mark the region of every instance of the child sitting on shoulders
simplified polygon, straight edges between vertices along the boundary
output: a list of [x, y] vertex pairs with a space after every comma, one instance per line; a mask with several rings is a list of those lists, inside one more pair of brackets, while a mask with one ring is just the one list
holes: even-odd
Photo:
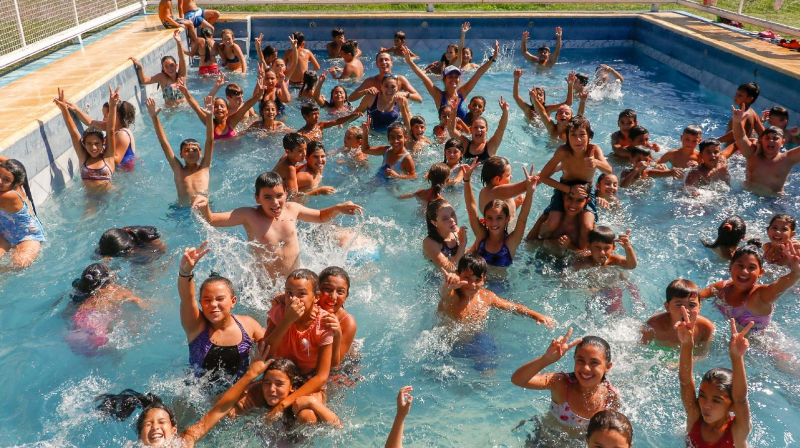
[[281, 157], [272, 171], [280, 175], [286, 188], [287, 193], [291, 194], [298, 191], [297, 170], [297, 165], [303, 162], [306, 157], [308, 142], [305, 137], [296, 132], [285, 134], [282, 141], [285, 152]]
[[[402, 31], [397, 31], [395, 34], [393, 40], [395, 46], [387, 48], [382, 47], [380, 51], [383, 52], [388, 52], [395, 56], [403, 56], [403, 48], [405, 45], [406, 38], [406, 34]], [[412, 59], [416, 59], [420, 57], [414, 53], [409, 49], [408, 51]]]
[[626, 188], [631, 186], [635, 181], [652, 177], [670, 177], [678, 179], [683, 177], [684, 173], [682, 169], [678, 168], [667, 169], [664, 167], [659, 167], [649, 168], [652, 161], [652, 155], [648, 147], [644, 146], [632, 146], [628, 148], [634, 167], [623, 170], [620, 175], [621, 179], [621, 187]]
[[312, 141], [307, 145], [306, 156], [306, 163], [297, 169], [296, 173], [298, 190], [304, 194], [309, 196], [314, 195], [329, 195], [335, 193], [335, 188], [328, 186], [319, 186], [322, 180], [324, 167], [327, 161], [324, 145], [321, 141]]
[[711, 244], [704, 239], [701, 239], [702, 244], [707, 248], [711, 249], [722, 258], [726, 260], [730, 260], [742, 241], [746, 235], [746, 223], [739, 215], [734, 215], [725, 219], [718, 228], [717, 233], [717, 238]]
[[699, 126], [691, 125], [684, 128], [681, 138], [681, 147], [674, 149], [668, 151], [658, 159], [657, 163], [662, 164], [670, 163], [673, 168], [689, 168], [698, 166], [699, 162], [699, 156], [697, 148], [702, 139], [702, 130]]
[[637, 116], [636, 112], [632, 109], [626, 109], [621, 111], [618, 117], [618, 123], [619, 130], [611, 134], [611, 146], [614, 154], [629, 160], [631, 155], [628, 151], [628, 147], [632, 146], [633, 142], [629, 134], [630, 131], [633, 127], [638, 125]]
[[[562, 215], [559, 219], [556, 229], [549, 233], [547, 237], [542, 237], [541, 227], [549, 220], [549, 216], [552, 212], [547, 210], [542, 214], [526, 237], [527, 241], [537, 241], [541, 243], [543, 248], [557, 256], [562, 256], [572, 251], [581, 251], [588, 247], [579, 245], [580, 237], [585, 225], [589, 225], [587, 232], [587, 246], [588, 244], [588, 235], [595, 226], [594, 220], [584, 223], [585, 209], [591, 201], [587, 192], [591, 188], [591, 184], [580, 181], [567, 181], [567, 185], [571, 187], [569, 192], [556, 191], [562, 198], [563, 210]], [[583, 188], [571, 188], [578, 185]]]
[[[611, 228], [603, 226], [596, 226], [589, 234], [589, 254], [582, 257], [576, 260], [573, 265], [575, 270], [601, 266], [618, 266], [624, 269], [634, 269], [637, 265], [636, 255], [632, 246], [629, 238], [631, 230], [629, 228], [625, 234], [619, 234], [618, 239], [615, 239], [615, 235]], [[614, 254], [615, 248], [615, 242], [619, 242], [625, 252], [625, 256]]]
[[666, 287], [666, 300], [664, 304], [666, 311], [656, 314], [649, 318], [640, 331], [642, 335], [640, 342], [644, 344], [650, 344], [653, 340], [657, 344], [672, 348], [680, 348], [680, 341], [676, 325], [680, 322], [689, 322], [695, 329], [694, 345], [705, 352], [712, 339], [715, 327], [711, 321], [700, 315], [701, 303], [699, 296], [699, 289], [695, 283], [681, 278], [673, 281]]
[[417, 115], [410, 118], [410, 133], [409, 138], [406, 143], [406, 149], [413, 154], [419, 153], [433, 142], [425, 136], [426, 128], [426, 124], [425, 119], [421, 116]]
[[767, 234], [770, 241], [764, 245], [764, 256], [768, 263], [784, 266], [789, 265], [791, 261], [790, 252], [790, 247], [794, 248], [796, 251], [800, 251], [800, 241], [795, 239], [797, 222], [795, 218], [787, 214], [776, 214], [771, 219], [767, 228]]
[[706, 139], [701, 142], [699, 146], [699, 159], [700, 165], [690, 171], [686, 178], [686, 186], [702, 185], [706, 185], [716, 181], [720, 181], [730, 184], [730, 176], [727, 166], [726, 159], [722, 156], [720, 142], [715, 139]]
[[444, 163], [435, 163], [429, 170], [425, 176], [432, 186], [426, 189], [422, 189], [412, 193], [408, 193], [398, 196], [398, 199], [405, 199], [415, 197], [419, 200], [423, 201], [427, 204], [435, 200], [442, 199], [441, 193], [442, 189], [448, 180], [449, 179], [450, 171], [449, 167]]
[[323, 136], [323, 130], [335, 126], [343, 125], [352, 121], [358, 117], [363, 115], [363, 113], [356, 111], [348, 115], [343, 116], [330, 121], [319, 121], [320, 115], [319, 105], [307, 103], [301, 106], [301, 114], [306, 124], [296, 132], [310, 141], [322, 140]]

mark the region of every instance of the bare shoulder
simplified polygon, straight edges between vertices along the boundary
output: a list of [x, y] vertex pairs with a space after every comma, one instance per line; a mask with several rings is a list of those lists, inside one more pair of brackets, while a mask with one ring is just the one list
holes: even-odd
[[246, 315], [236, 315], [236, 317], [239, 321], [245, 328], [248, 332], [252, 334], [256, 329], [263, 328], [260, 323], [250, 316]]
[[589, 146], [592, 152], [592, 155], [596, 157], [596, 156], [601, 155], [599, 156], [604, 156], [603, 152], [600, 146], [596, 144], [590, 142]]
[[[645, 322], [644, 326], [650, 328], [654, 330], [658, 328], [664, 327], [670, 323], [670, 318], [669, 313], [665, 312], [661, 312], [656, 314], [652, 316]], [[700, 317], [698, 315], [698, 320]]]

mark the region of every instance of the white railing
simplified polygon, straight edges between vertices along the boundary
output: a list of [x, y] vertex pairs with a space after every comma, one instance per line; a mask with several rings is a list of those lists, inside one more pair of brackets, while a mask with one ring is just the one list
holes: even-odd
[[74, 39], [80, 42], [82, 34], [119, 19], [145, 11], [147, 0], [0, 0], [0, 65], [1, 69], [65, 41]]

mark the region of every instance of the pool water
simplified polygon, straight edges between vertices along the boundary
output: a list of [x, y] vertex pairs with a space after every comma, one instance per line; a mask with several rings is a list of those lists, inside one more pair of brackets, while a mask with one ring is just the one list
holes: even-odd
[[[317, 446], [381, 446], [393, 421], [397, 388], [413, 384], [415, 400], [406, 424], [406, 446], [520, 446], [537, 431], [532, 417], [547, 413], [549, 393], [518, 389], [509, 382], [514, 369], [543, 353], [551, 339], [574, 327], [576, 336], [594, 334], [612, 343], [614, 365], [608, 376], [622, 394], [622, 409], [634, 423], [636, 447], [682, 447], [685, 430], [677, 374], [677, 353], [638, 345], [638, 329], [644, 320], [663, 309], [664, 291], [670, 280], [683, 276], [702, 286], [727, 277], [727, 265], [700, 244], [700, 238], [714, 238], [720, 221], [734, 212], [746, 218], [749, 236], [764, 238], [767, 221], [776, 211], [799, 216], [800, 175], [792, 173], [785, 197], [761, 199], [743, 190], [744, 164], [738, 157], [731, 160], [732, 186], [705, 190], [695, 199], [684, 191], [681, 182], [663, 178], [621, 193], [622, 211], [601, 213], [599, 222], [623, 233], [628, 228], [640, 265], [626, 276], [639, 291], [646, 308], [634, 305], [626, 291], [624, 315], [606, 315], [589, 289], [592, 273], [573, 274], [535, 256], [535, 248], [522, 246], [506, 276], [488, 285], [502, 297], [519, 302], [559, 320], [552, 331], [529, 320], [493, 310], [485, 330], [497, 346], [495, 371], [477, 372], [472, 360], [452, 356], [447, 331], [437, 326], [439, 273], [420, 256], [425, 227], [419, 202], [394, 197], [427, 186], [421, 175], [444, 155], [438, 145], [416, 158], [419, 181], [379, 182], [374, 176], [382, 158], [370, 157], [369, 168], [356, 168], [329, 156], [323, 183], [336, 187], [336, 195], [310, 198], [308, 205], [319, 209], [348, 199], [365, 206], [365, 216], [337, 218], [336, 222], [375, 240], [380, 260], [356, 267], [347, 260], [347, 251], [331, 242], [332, 226], [299, 224], [303, 265], [317, 271], [328, 265], [343, 265], [354, 278], [346, 308], [359, 322], [357, 338], [362, 344], [358, 383], [354, 388], [331, 390], [331, 405], [345, 423], [342, 431], [323, 430], [308, 443]], [[84, 194], [78, 180], [38, 209], [49, 239], [37, 263], [26, 271], [0, 280], [3, 348], [0, 353], [0, 395], [9, 411], [0, 415], [0, 446], [115, 447], [135, 438], [132, 422], [101, 421], [93, 408], [93, 397], [127, 388], [156, 393], [178, 409], [181, 429], [210, 407], [207, 398], [187, 384], [188, 352], [178, 313], [177, 264], [184, 248], [209, 239], [212, 251], [196, 270], [200, 279], [213, 270], [233, 279], [239, 290], [235, 311], [265, 322], [269, 298], [281, 288], [258, 280], [241, 229], [211, 229], [196, 218], [170, 209], [176, 198], [171, 174], [146, 114], [138, 114], [135, 129], [139, 162], [135, 172], [116, 174], [113, 193], [86, 215]], [[679, 146], [680, 131], [688, 124], [700, 125], [709, 137], [723, 134], [732, 96], [713, 92], [632, 48], [564, 51], [551, 74], [533, 74], [514, 47], [505, 51], [472, 93], [486, 96], [490, 134], [500, 118], [499, 96], [511, 103], [511, 120], [498, 154], [510, 159], [517, 180], [524, 165], [544, 166], [555, 148], [540, 128], [527, 124], [511, 98], [512, 69], [523, 66], [522, 95], [534, 84], [546, 87], [548, 102], [560, 101], [566, 94], [564, 78], [571, 69], [591, 74], [599, 63], [611, 64], [626, 77], [620, 94], [604, 94], [588, 104], [586, 113], [596, 131], [594, 141], [610, 153], [609, 138], [622, 108], [634, 108], [651, 138], [665, 150]], [[93, 250], [104, 229], [129, 225], [154, 225], [161, 231], [169, 253], [148, 266], [118, 260], [110, 261], [122, 284], [134, 290], [148, 304], [145, 312], [127, 308], [112, 332], [109, 346], [99, 352], [66, 343], [75, 306], [70, 302], [71, 283], [94, 258]], [[768, 352], [775, 343], [791, 355], [799, 353], [800, 295], [795, 288], [778, 300], [773, 321], [776, 342], [754, 343], [746, 359], [753, 422], [752, 447], [796, 446], [800, 437], [800, 385], [790, 363], [777, 363]], [[215, 212], [254, 204], [252, 186], [256, 175], [273, 167], [282, 153], [280, 138], [249, 135], [235, 141], [216, 143], [211, 179], [212, 207]], [[200, 446], [274, 446], [254, 417], [220, 424]], [[203, 126], [190, 109], [163, 110], [161, 120], [174, 149], [186, 137], [203, 138]], [[698, 376], [712, 367], [730, 365], [727, 349], [728, 324], [707, 302], [702, 312], [719, 326], [709, 356], [695, 365]], [[395, 59], [395, 73], [406, 75], [424, 97], [424, 104], [411, 103], [412, 113], [426, 117], [429, 135], [438, 121], [432, 100], [402, 60]], [[462, 225], [468, 224], [461, 187], [446, 190], [443, 195], [455, 205]], [[530, 226], [549, 201], [552, 190], [542, 185], [535, 194]], [[201, 98], [213, 87], [213, 80], [199, 80], [193, 67], [189, 82], [194, 97]], [[325, 130], [326, 150], [342, 147], [344, 129]], [[283, 119], [296, 129], [303, 125], [296, 101]], [[228, 76], [249, 94], [255, 80], [252, 73], [246, 77]], [[572, 371], [570, 354], [548, 370]], [[765, 281], [785, 272], [785, 268], [769, 268]], [[364, 57], [368, 76], [375, 73], [373, 58]], [[437, 60], [440, 54], [424, 54], [421, 61]], [[579, 446], [576, 442], [553, 442], [553, 446]], [[489, 48], [475, 48], [478, 61]], [[373, 132], [372, 145], [386, 140]], [[612, 158], [615, 173], [625, 167]]]

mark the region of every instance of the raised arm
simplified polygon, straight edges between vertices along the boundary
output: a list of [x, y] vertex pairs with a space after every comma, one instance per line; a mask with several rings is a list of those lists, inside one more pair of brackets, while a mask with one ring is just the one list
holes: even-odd
[[349, 201], [326, 208], [318, 210], [309, 208], [299, 204], [292, 204], [298, 208], [297, 219], [299, 221], [318, 223], [328, 222], [340, 214], [354, 215], [363, 213], [362, 207]]
[[109, 111], [106, 126], [106, 146], [103, 154], [103, 158], [107, 164], [111, 167], [112, 173], [116, 167], [115, 153], [116, 139], [115, 129], [117, 118], [117, 107], [120, 101], [119, 94], [120, 86], [117, 86], [114, 91], [109, 84]]
[[521, 44], [521, 48], [523, 57], [528, 61], [534, 63], [538, 63], [539, 60], [537, 56], [532, 55], [528, 50], [527, 46], [527, 42], [529, 37], [529, 32], [525, 31], [522, 35]]
[[164, 76], [162, 73], [160, 73], [151, 77], [148, 76], [144, 73], [142, 65], [136, 58], [130, 57], [130, 59], [137, 73], [140, 83], [145, 85], [150, 84], [157, 83], [159, 77]]
[[586, 103], [588, 96], [588, 91], [584, 91], [579, 94], [579, 100], [580, 98], [578, 110], [577, 116], [585, 116], [585, 111]]
[[180, 163], [176, 158], [161, 124], [158, 115], [161, 109], [157, 107], [154, 99], [149, 97], [146, 101], [147, 110], [152, 120], [155, 132], [163, 152], [170, 168], [174, 171], [179, 168]]
[[[182, 28], [178, 28], [173, 34], [173, 38], [175, 39], [178, 53], [178, 60], [179, 65], [177, 73], [177, 78], [185, 78], [187, 74], [187, 66], [186, 57], [185, 53], [183, 49], [181, 36]], [[187, 42], [189, 35], [187, 31]]]
[[559, 360], [573, 347], [582, 341], [582, 339], [577, 339], [571, 342], [568, 342], [573, 330], [570, 328], [565, 335], [553, 340], [545, 353], [541, 356], [525, 364], [516, 370], [512, 376], [511, 381], [514, 385], [528, 389], [541, 390], [551, 390], [559, 383], [555, 373], [539, 374], [543, 369]]
[[785, 252], [790, 260], [790, 272], [780, 278], [774, 282], [764, 287], [759, 291], [757, 290], [759, 300], [767, 304], [772, 304], [786, 291], [795, 285], [800, 279], [800, 252], [795, 245], [790, 243], [785, 245]]
[[58, 96], [54, 100], [54, 102], [60, 110], [71, 139], [74, 148], [78, 156], [79, 162], [82, 165], [88, 156], [84, 147], [81, 140], [81, 136], [70, 113], [65, 96], [64, 90], [58, 87]]
[[623, 248], [625, 252], [625, 262], [620, 264], [621, 267], [625, 269], [633, 269], [637, 267], [637, 262], [636, 255], [629, 238], [631, 231], [629, 228], [624, 234], [620, 234], [617, 240]]
[[519, 87], [520, 79], [523, 73], [523, 70], [519, 68], [516, 68], [513, 73], [514, 78], [513, 85], [513, 98], [518, 107], [522, 110], [526, 117], [529, 118], [530, 116], [529, 112], [531, 108], [531, 106], [525, 102], [519, 93]]
[[458, 91], [466, 98], [473, 89], [482, 76], [485, 74], [496, 60], [499, 50], [499, 42], [495, 40], [494, 52], [491, 58], [488, 59], [485, 63], [481, 65], [475, 73]]
[[262, 41], [263, 43], [263, 33], [260, 33], [259, 36], [254, 39], [255, 45], [257, 50], [258, 58], [258, 63], [261, 68], [266, 69], [267, 64], [263, 54]]
[[471, 176], [478, 165], [478, 161], [476, 157], [471, 166], [461, 165], [461, 168], [463, 175], [465, 201], [465, 205], [467, 210], [470, 226], [477, 241], [483, 240], [486, 236], [486, 230], [479, 220], [477, 204], [471, 186]]
[[247, 114], [250, 109], [251, 109], [260, 101], [264, 94], [265, 88], [263, 80], [258, 80], [254, 88], [252, 97], [239, 108], [236, 113], [228, 117], [227, 121], [227, 125], [235, 129], [236, 127]]
[[207, 110], [205, 143], [203, 156], [200, 165], [201, 168], [208, 169], [211, 167], [213, 157], [214, 145], [214, 131], [213, 108], [213, 102], [211, 102], [206, 105]]
[[698, 419], [702, 418], [701, 411], [698, 405], [693, 374], [694, 325], [689, 318], [688, 313], [685, 307], [681, 307], [683, 315], [683, 320], [675, 324], [675, 328], [677, 332], [680, 343], [679, 375], [681, 399], [687, 415], [686, 426], [686, 430], [690, 431], [693, 426]]
[[402, 448], [402, 441], [404, 429], [404, 422], [413, 401], [413, 397], [409, 393], [414, 390], [412, 386], [405, 386], [400, 389], [397, 398], [397, 412], [391, 429], [384, 448]]
[[207, 96], [209, 96], [215, 99], [219, 91], [225, 84], [225, 76], [224, 72], [219, 72], [219, 74], [215, 82], [214, 86], [210, 91]]
[[402, 51], [406, 61], [409, 66], [415, 74], [423, 83], [426, 89], [433, 99], [436, 104], [440, 103], [443, 94], [441, 90], [436, 87], [433, 82], [414, 62], [411, 58], [411, 56], [407, 47], [403, 45]]
[[499, 100], [499, 105], [502, 111], [501, 117], [497, 127], [493, 135], [487, 143], [486, 148], [490, 156], [496, 155], [502, 141], [509, 119], [509, 103], [505, 102], [502, 95]]
[[200, 195], [196, 195], [192, 202], [192, 207], [198, 210], [205, 220], [211, 225], [215, 227], [230, 227], [240, 225], [244, 225], [247, 221], [247, 215], [253, 208], [238, 208], [228, 212], [221, 212], [213, 213], [210, 208], [207, 197]]
[[756, 154], [757, 147], [757, 143], [753, 143], [745, 131], [745, 124], [747, 117], [747, 112], [743, 103], [740, 109], [736, 109], [735, 106], [731, 106], [732, 114], [732, 129], [735, 143], [745, 158], [749, 158]]
[[316, 85], [313, 92], [313, 98], [319, 107], [325, 106], [326, 102], [322, 97], [322, 87], [327, 77], [327, 72], [323, 71], [323, 72], [319, 77]]
[[197, 102], [191, 94], [183, 81], [179, 81], [177, 87], [179, 91], [183, 94], [187, 102], [192, 109], [203, 124], [206, 122], [207, 115], [205, 111]]
[[[556, 130], [556, 125], [552, 121], [544, 105], [539, 100], [535, 94], [531, 98], [534, 107], [541, 120], [550, 136], [554, 134]], [[532, 89], [535, 90], [535, 85]]]
[[731, 396], [733, 403], [733, 410], [736, 416], [731, 429], [735, 446], [747, 446], [746, 440], [752, 429], [751, 415], [748, 398], [746, 372], [743, 357], [749, 347], [749, 342], [745, 337], [754, 324], [754, 322], [749, 322], [741, 331], [737, 331], [735, 319], [730, 318], [731, 330], [731, 338], [729, 344], [729, 349], [732, 365], [733, 376], [732, 385]]
[[70, 111], [75, 114], [82, 123], [87, 126], [91, 126], [96, 127], [102, 129], [106, 129], [106, 122], [92, 119], [87, 113], [82, 110], [74, 103], [68, 100], [66, 103]]
[[555, 49], [548, 59], [547, 64], [546, 62], [546, 67], [552, 68], [557, 62], [559, 57], [562, 45], [562, 31], [561, 27], [555, 27], [556, 42]]
[[470, 28], [470, 22], [464, 22], [461, 27], [461, 31], [458, 49], [457, 52], [456, 67], [461, 68], [463, 60], [463, 50], [465, 46], [465, 40], [466, 34]]
[[526, 192], [524, 200], [517, 218], [517, 222], [513, 231], [509, 236], [507, 244], [513, 258], [518, 247], [525, 233], [525, 228], [532, 204], [532, 201], [539, 179], [534, 173], [535, 166], [531, 166], [530, 170], [527, 172], [523, 166], [523, 171], [525, 179]]
[[204, 241], [199, 248], [191, 247], [184, 250], [184, 254], [180, 264], [179, 269], [177, 284], [180, 300], [180, 316], [183, 329], [189, 342], [193, 341], [206, 327], [206, 321], [199, 308], [196, 296], [196, 288], [193, 271], [196, 265], [210, 250], [207, 246], [208, 242]]
[[624, 82], [624, 78], [617, 70], [610, 66], [603, 64], [602, 67], [606, 70], [612, 75], [618, 79], [621, 83]]

